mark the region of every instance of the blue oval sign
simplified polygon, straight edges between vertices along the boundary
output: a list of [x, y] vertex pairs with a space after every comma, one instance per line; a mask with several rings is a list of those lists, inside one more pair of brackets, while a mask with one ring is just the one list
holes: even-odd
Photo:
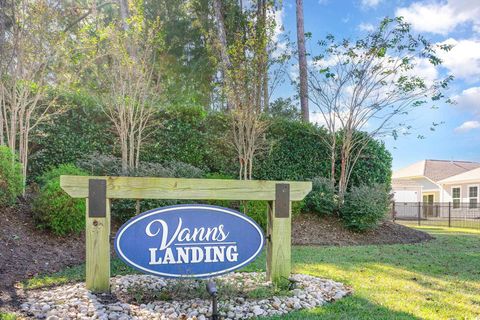
[[114, 244], [117, 255], [129, 265], [143, 272], [164, 277], [181, 278], [185, 277], [204, 278], [220, 275], [242, 267], [253, 261], [263, 248], [264, 240], [263, 232], [254, 220], [239, 212], [227, 208], [205, 205], [177, 205], [150, 210], [131, 219], [120, 228], [116, 235]]

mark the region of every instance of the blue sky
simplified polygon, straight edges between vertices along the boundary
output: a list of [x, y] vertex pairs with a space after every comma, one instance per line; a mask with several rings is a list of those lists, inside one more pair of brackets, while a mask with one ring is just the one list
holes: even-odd
[[[315, 42], [331, 32], [338, 38], [346, 37], [353, 39], [363, 36], [384, 17], [402, 15], [412, 24], [414, 32], [422, 34], [434, 43], [447, 42], [455, 46], [453, 50], [443, 55], [444, 65], [438, 69], [425, 68], [425, 74], [436, 74], [440, 77], [448, 73], [456, 76], [449, 93], [457, 101], [456, 105], [440, 105], [437, 110], [425, 108], [412, 113], [408, 116], [414, 129], [410, 136], [402, 136], [397, 139], [387, 138], [384, 142], [394, 157], [393, 168], [397, 169], [423, 159], [469, 160], [480, 161], [480, 0], [421, 1], [355, 0], [304, 0], [305, 32], [311, 32], [313, 36], [307, 47], [307, 51], [315, 53]], [[296, 40], [295, 7], [295, 0], [284, 0], [282, 10], [280, 14], [285, 33], [290, 35], [291, 40]], [[274, 95], [287, 97], [294, 94], [294, 89], [281, 87]], [[445, 122], [433, 132], [429, 130], [431, 122]], [[424, 135], [426, 139], [418, 139], [417, 135]]]

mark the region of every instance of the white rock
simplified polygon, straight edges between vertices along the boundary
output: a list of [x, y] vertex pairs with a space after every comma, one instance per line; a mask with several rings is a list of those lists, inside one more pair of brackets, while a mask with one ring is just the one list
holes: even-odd
[[[101, 320], [154, 319], [177, 319], [206, 320], [211, 313], [211, 300], [192, 297], [188, 300], [180, 301], [153, 301], [137, 305], [130, 305], [123, 299], [132, 287], [156, 293], [161, 289], [172, 288], [172, 292], [199, 292], [204, 290], [202, 282], [185, 280], [163, 279], [147, 275], [128, 275], [126, 276], [117, 276], [111, 279], [112, 293], [117, 295], [121, 301], [106, 305], [103, 301], [108, 301], [105, 294], [96, 295], [86, 290], [83, 283], [66, 285], [46, 290], [33, 290], [26, 293], [26, 301], [19, 307], [26, 316], [33, 315], [38, 318], [46, 318], [51, 320], [64, 319], [77, 319], [96, 318]], [[295, 283], [296, 289], [292, 290], [292, 296], [276, 297], [256, 300], [237, 297], [219, 301], [220, 314], [224, 318], [240, 320], [260, 316], [281, 316], [293, 310], [315, 307], [324, 304], [326, 300], [337, 300], [349, 294], [350, 290], [341, 284], [330, 280], [304, 275], [294, 274], [291, 278]], [[265, 280], [265, 273], [232, 273], [218, 278], [218, 281], [245, 291], [253, 290], [259, 287], [267, 287], [272, 286], [271, 282]]]

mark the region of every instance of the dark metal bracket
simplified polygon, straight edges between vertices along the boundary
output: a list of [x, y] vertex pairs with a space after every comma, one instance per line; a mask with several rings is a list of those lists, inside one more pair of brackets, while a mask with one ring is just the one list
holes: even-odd
[[106, 217], [106, 180], [100, 179], [90, 179], [89, 182], [88, 210], [89, 218], [97, 218]]
[[290, 210], [290, 186], [289, 184], [279, 183], [280, 184], [276, 184], [275, 205], [275, 218], [289, 218]]

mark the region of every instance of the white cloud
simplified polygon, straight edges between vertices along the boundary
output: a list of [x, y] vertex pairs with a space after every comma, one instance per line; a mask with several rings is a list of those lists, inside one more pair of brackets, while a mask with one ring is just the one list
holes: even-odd
[[467, 121], [455, 129], [456, 132], [465, 132], [476, 129], [480, 128], [480, 122], [478, 121]]
[[284, 31], [283, 22], [284, 17], [284, 13], [283, 9], [278, 9], [280, 10], [270, 11], [267, 12], [268, 18], [275, 21], [275, 27], [271, 36], [272, 40], [276, 43], [276, 47], [272, 54], [274, 58], [277, 58], [288, 51], [286, 40], [281, 37]]
[[267, 15], [268, 20], [273, 19], [275, 22], [275, 28], [274, 28], [272, 37], [273, 41], [278, 41], [279, 38], [283, 32], [284, 31], [283, 26], [283, 22], [284, 14], [283, 9], [278, 9], [280, 10], [268, 10]]
[[465, 23], [472, 23], [473, 30], [477, 32], [480, 30], [480, 3], [476, 0], [450, 0], [447, 2], [415, 2], [407, 7], [398, 8], [396, 11], [396, 16], [403, 16], [407, 22], [411, 23], [414, 29], [421, 32], [427, 32], [445, 35], [453, 31], [458, 26]]
[[289, 66], [288, 74], [289, 74], [291, 80], [296, 81], [298, 80], [299, 76], [299, 66], [298, 62]]
[[361, 3], [363, 7], [375, 7], [383, 0], [362, 0]]
[[462, 93], [453, 97], [453, 100], [455, 100], [457, 108], [470, 112], [480, 117], [480, 87], [472, 87], [462, 91]]
[[449, 51], [447, 52], [439, 50], [438, 54], [443, 61], [443, 66], [449, 69], [449, 70], [454, 77], [464, 79], [468, 81], [478, 81], [480, 73], [480, 40], [470, 39], [457, 40], [452, 38], [450, 38], [439, 44], [449, 44], [455, 46]]
[[346, 15], [348, 16], [342, 18], [341, 21], [344, 23], [348, 23], [350, 20], [350, 15]]
[[411, 76], [417, 76], [425, 80], [426, 84], [431, 85], [437, 80], [438, 80], [438, 71], [436, 67], [425, 58], [418, 58], [414, 61], [415, 67], [407, 73]]
[[[480, 87], [472, 87], [462, 91], [462, 93], [458, 95], [453, 97], [457, 104], [456, 107], [464, 111], [466, 111], [474, 115], [478, 119], [480, 116]], [[457, 132], [466, 132], [471, 130], [480, 128], [480, 121], [476, 120], [471, 120], [465, 122], [454, 130]]]
[[369, 23], [362, 23], [358, 26], [359, 30], [363, 31], [370, 32], [374, 31], [375, 29], [374, 25]]

